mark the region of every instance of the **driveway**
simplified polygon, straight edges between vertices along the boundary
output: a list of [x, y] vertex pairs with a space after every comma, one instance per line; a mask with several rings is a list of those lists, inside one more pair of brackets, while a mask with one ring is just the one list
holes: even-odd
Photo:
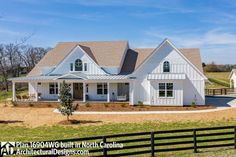
[[213, 105], [217, 107], [218, 108], [223, 108], [236, 107], [236, 96], [207, 96], [206, 99], [206, 104], [209, 105]]

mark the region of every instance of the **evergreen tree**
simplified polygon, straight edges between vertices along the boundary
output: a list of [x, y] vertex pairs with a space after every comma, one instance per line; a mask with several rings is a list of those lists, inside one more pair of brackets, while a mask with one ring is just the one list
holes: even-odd
[[67, 116], [67, 121], [69, 121], [69, 116], [71, 116], [74, 110], [73, 107], [72, 103], [73, 99], [72, 101], [72, 96], [70, 92], [70, 86], [63, 81], [62, 85], [61, 86], [59, 95], [60, 103], [59, 110], [63, 116], [64, 115]]

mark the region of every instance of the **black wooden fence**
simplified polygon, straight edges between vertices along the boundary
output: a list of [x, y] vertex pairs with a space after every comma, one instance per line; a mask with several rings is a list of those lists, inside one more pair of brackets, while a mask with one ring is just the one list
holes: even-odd
[[227, 95], [236, 94], [236, 93], [234, 88], [220, 88], [218, 89], [205, 89], [205, 95], [209, 96], [220, 95]]
[[146, 156], [158, 156], [159, 153], [167, 152], [180, 151], [191, 151], [195, 153], [199, 152], [203, 149], [208, 148], [227, 147], [231, 147], [236, 149], [236, 126], [225, 126], [221, 127], [199, 128], [191, 129], [173, 130], [159, 131], [145, 132], [122, 134], [111, 135], [105, 136], [101, 136], [81, 138], [60, 140], [56, 140], [59, 142], [77, 142], [88, 141], [92, 142], [97, 141], [102, 141], [105, 143], [111, 143], [115, 142], [117, 143], [121, 143], [125, 146], [122, 148], [94, 148], [89, 150], [89, 156], [104, 157], [109, 156], [126, 156], [137, 155], [142, 154]]

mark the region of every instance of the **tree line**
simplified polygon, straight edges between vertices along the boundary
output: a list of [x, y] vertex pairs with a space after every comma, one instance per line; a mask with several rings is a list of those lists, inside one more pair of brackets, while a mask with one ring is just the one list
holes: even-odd
[[24, 42], [20, 43], [18, 43], [0, 44], [0, 71], [1, 85], [2, 89], [9, 91], [9, 83], [8, 78], [14, 77], [18, 77], [22, 74], [27, 74], [40, 60], [50, 49], [51, 48], [35, 47], [31, 45], [24, 44]]
[[203, 68], [205, 72], [229, 72], [233, 69], [236, 68], [236, 64], [217, 64], [214, 62], [212, 62], [208, 64], [202, 63]]

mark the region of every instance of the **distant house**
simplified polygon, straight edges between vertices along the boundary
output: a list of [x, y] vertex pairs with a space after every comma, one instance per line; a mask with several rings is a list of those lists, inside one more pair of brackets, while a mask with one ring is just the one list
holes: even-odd
[[147, 105], [179, 106], [192, 104], [194, 102], [199, 105], [205, 105], [205, 96], [204, 92], [205, 86], [204, 82], [206, 78], [203, 73], [202, 64], [199, 49], [195, 48], [179, 49], [174, 46], [167, 38], [160, 45], [155, 48], [139, 48], [131, 49], [127, 41], [104, 41], [82, 42], [62, 42], [57, 44], [55, 48], [48, 52], [45, 56], [26, 77], [15, 78], [11, 79], [13, 83], [13, 101], [17, 101], [15, 90], [15, 83], [20, 82], [27, 82], [29, 86], [30, 101], [58, 101], [58, 96], [61, 83], [64, 79], [71, 87], [71, 93], [74, 100], [85, 102], [88, 101], [99, 101], [103, 102], [120, 101], [128, 101], [131, 105], [136, 104], [140, 101]]
[[236, 88], [236, 69], [232, 69], [232, 70], [229, 77], [230, 81], [230, 88]]

